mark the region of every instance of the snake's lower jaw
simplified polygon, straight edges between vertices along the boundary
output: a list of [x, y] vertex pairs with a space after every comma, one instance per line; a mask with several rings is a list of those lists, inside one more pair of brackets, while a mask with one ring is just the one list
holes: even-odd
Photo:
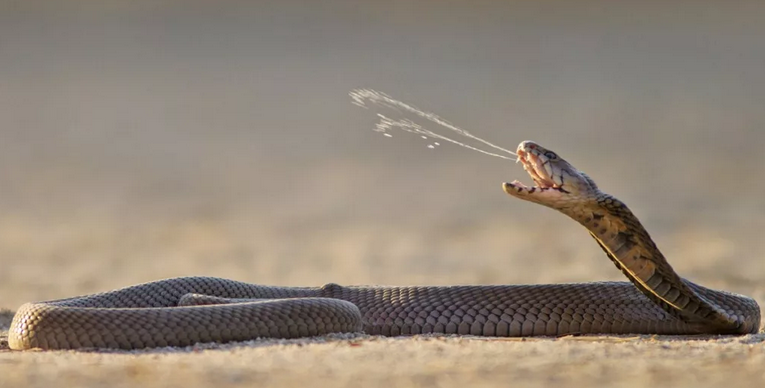
[[566, 204], [570, 202], [569, 193], [563, 188], [532, 186], [528, 186], [518, 181], [514, 181], [510, 183], [504, 182], [502, 186], [504, 191], [510, 196], [559, 210], [565, 213]]
[[532, 195], [540, 195], [549, 190], [552, 189], [557, 191], [558, 189], [553, 188], [549, 187], [533, 186], [528, 186], [516, 180], [510, 183], [504, 182], [503, 185], [503, 190], [508, 194], [515, 197], [526, 197]]
[[518, 181], [513, 181], [512, 183], [504, 182], [503, 182], [502, 186], [504, 191], [508, 194], [512, 196], [514, 196], [518, 193], [517, 188], [517, 187], [521, 187]]
[[535, 202], [537, 202], [535, 197], [541, 192], [540, 188], [535, 186], [530, 187], [516, 180], [510, 183], [504, 182], [502, 186], [504, 191], [508, 194], [513, 197]]

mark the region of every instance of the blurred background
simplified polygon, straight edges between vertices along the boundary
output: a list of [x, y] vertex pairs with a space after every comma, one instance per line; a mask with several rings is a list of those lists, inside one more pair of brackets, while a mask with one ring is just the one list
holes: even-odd
[[[522, 140], [532, 139], [556, 151], [632, 207], [681, 275], [711, 287], [719, 287], [765, 299], [765, 267], [757, 243], [765, 226], [763, 151], [765, 147], [765, 3], [740, 1], [373, 1], [22, 1], [0, 0], [0, 307], [14, 309], [23, 302], [94, 292], [172, 276], [205, 275], [278, 285], [365, 284], [496, 284], [618, 280], [623, 279], [581, 227], [553, 211], [509, 198], [499, 188], [502, 181], [529, 179], [519, 165], [447, 144], [431, 151], [420, 137], [397, 132], [389, 139], [373, 131], [376, 113], [350, 104], [350, 89], [373, 88], [438, 115], [488, 141], [512, 149]], [[434, 124], [422, 123], [429, 129], [451, 135]]]

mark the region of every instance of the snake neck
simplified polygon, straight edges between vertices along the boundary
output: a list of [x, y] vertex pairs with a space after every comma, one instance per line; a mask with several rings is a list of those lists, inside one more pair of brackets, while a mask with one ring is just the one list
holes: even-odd
[[[740, 332], [744, 324], [738, 318], [712, 303], [699, 292], [694, 291], [688, 283], [678, 275], [667, 261], [644, 227], [624, 203], [609, 194], [600, 193], [586, 206], [576, 206], [558, 209], [586, 227], [592, 236], [616, 266], [642, 293], [671, 315], [699, 328], [699, 330], [713, 329], [719, 332]], [[704, 291], [695, 286], [696, 291]]]

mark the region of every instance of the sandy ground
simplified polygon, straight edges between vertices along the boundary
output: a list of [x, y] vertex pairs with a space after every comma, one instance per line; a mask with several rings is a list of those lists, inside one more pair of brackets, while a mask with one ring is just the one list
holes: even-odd
[[[553, 211], [508, 198], [499, 188], [502, 181], [527, 178], [520, 167], [448, 144], [428, 149], [433, 140], [396, 133], [390, 139], [372, 131], [377, 112], [352, 106], [347, 91], [361, 86], [377, 89], [430, 111], [490, 141], [511, 149], [528, 138], [555, 150], [632, 208], [680, 275], [706, 286], [748, 295], [765, 304], [765, 261], [760, 248], [765, 221], [762, 151], [765, 147], [765, 41], [761, 37], [764, 3], [740, 1], [733, 8], [727, 2], [563, 1], [422, 1], [286, 0], [277, 2], [133, 1], [112, 0], [99, 2], [0, 1], [0, 311], [0, 332], [7, 328], [11, 312], [25, 302], [81, 295], [174, 276], [207, 275], [269, 285], [376, 284], [399, 285], [532, 284], [624, 279], [580, 226]], [[12, 352], [0, 337], [0, 387], [235, 387], [244, 386], [455, 387], [506, 386], [721, 387], [765, 387], [765, 334], [736, 337], [584, 337], [520, 340], [424, 337], [384, 339], [359, 334], [289, 341], [264, 341], [135, 352]]]
[[372, 387], [409, 386], [451, 387], [464, 386], [554, 386], [561, 385], [631, 387], [639, 386], [708, 387], [730, 384], [743, 387], [759, 387], [765, 376], [761, 366], [765, 358], [762, 342], [765, 338], [761, 335], [740, 338], [676, 340], [645, 338], [578, 338], [551, 340], [484, 340], [473, 338], [449, 338], [421, 337], [410, 339], [388, 339], [360, 336], [331, 337], [300, 341], [260, 341], [210, 349], [202, 347], [185, 350], [163, 350], [135, 353], [104, 353], [34, 352], [19, 356], [4, 352], [0, 356], [5, 386], [48, 386], [61, 384], [83, 386], [203, 387], [213, 385], [230, 387], [267, 386], [271, 387], [312, 386]]
[[733, 384], [738, 387], [760, 387], [765, 376], [761, 366], [765, 359], [765, 334], [723, 338], [698, 337], [604, 336], [569, 337], [557, 339], [484, 339], [476, 337], [451, 337], [421, 336], [410, 338], [388, 338], [349, 334], [299, 340], [266, 340], [224, 345], [203, 345], [181, 349], [160, 349], [131, 352], [28, 352], [20, 354], [0, 350], [0, 368], [3, 386], [42, 387], [56, 385], [95, 387], [107, 386], [116, 387], [203, 387], [212, 385], [230, 387], [266, 386], [271, 387], [313, 386], [368, 387], [405, 387], [516, 386], [521, 387], [570, 385], [577, 386], [641, 387], [663, 386], [684, 387], [712, 387]]
[[[203, 387], [212, 385], [230, 387], [266, 386], [271, 387], [313, 386], [366, 387], [408, 387], [515, 386], [522, 387], [570, 385], [579, 386], [642, 387], [664, 386], [683, 387], [714, 387], [732, 383], [739, 387], [760, 387], [765, 378], [761, 365], [765, 360], [765, 334], [736, 337], [701, 336], [590, 336], [554, 338], [519, 338], [491, 339], [468, 336], [424, 336], [388, 338], [355, 334], [342, 334], [298, 340], [259, 340], [228, 344], [203, 344], [186, 348], [166, 348], [136, 351], [68, 351], [15, 353], [5, 348], [4, 333], [0, 332], [0, 373], [3, 387], [43, 387], [57, 385], [92, 387]], [[0, 313], [0, 325], [7, 326], [11, 315], [9, 311]]]
[[[288, 341], [265, 340], [223, 345], [210, 344], [180, 349], [160, 349], [136, 352], [103, 351], [19, 352], [9, 351], [0, 334], [0, 374], [3, 387], [43, 387], [61, 384], [86, 387], [118, 386], [243, 387], [251, 385], [281, 387], [316, 385], [381, 387], [546, 386], [588, 386], [651, 387], [659, 385], [682, 387], [720, 386], [724, 384], [759, 387], [765, 379], [765, 334], [725, 337], [586, 336], [555, 339], [492, 339], [445, 337], [384, 338], [361, 335], [343, 335]], [[355, 227], [311, 234], [271, 237], [261, 244], [214, 230], [223, 226], [174, 224], [160, 242], [149, 244], [139, 232], [132, 235], [141, 251], [122, 250], [110, 265], [101, 259], [115, 254], [109, 245], [118, 239], [102, 224], [98, 234], [72, 230], [45, 254], [37, 252], [33, 262], [12, 265], [18, 278], [2, 286], [6, 307], [27, 300], [80, 294], [162, 277], [194, 273], [218, 275], [271, 284], [320, 284], [329, 280], [349, 283], [440, 284], [537, 283], [621, 278], [619, 274], [582, 231], [531, 221], [523, 228], [489, 222], [458, 232], [445, 228], [419, 236], [430, 243], [409, 240], [418, 233], [404, 229]], [[734, 230], [697, 226], [670, 231], [661, 238], [678, 270], [703, 284], [745, 293], [765, 302], [765, 289], [757, 279], [765, 278], [759, 259], [734, 256], [743, 242]], [[275, 249], [259, 255], [273, 255], [273, 259], [253, 260], [255, 247]], [[558, 237], [558, 243], [545, 246], [540, 229]], [[8, 327], [11, 311], [0, 314], [0, 327]], [[42, 278], [29, 274], [34, 269], [46, 271]], [[58, 252], [70, 252], [78, 258], [62, 263], [68, 255]], [[706, 241], [703, 247], [685, 249], [692, 246], [701, 239]], [[22, 245], [27, 251], [36, 252], [30, 245]], [[550, 222], [566, 221], [555, 216]], [[177, 264], [184, 268], [167, 269]], [[115, 264], [121, 270], [109, 270]]]

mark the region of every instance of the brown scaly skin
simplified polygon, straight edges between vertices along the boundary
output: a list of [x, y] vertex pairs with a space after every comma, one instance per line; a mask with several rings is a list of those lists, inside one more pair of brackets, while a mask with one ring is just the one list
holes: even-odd
[[[732, 301], [725, 298], [727, 294], [705, 288], [680, 278], [657, 247], [646, 230], [625, 204], [611, 195], [602, 192], [592, 180], [555, 153], [531, 141], [524, 141], [517, 148], [518, 159], [535, 182], [535, 187], [528, 187], [517, 181], [502, 184], [504, 189], [511, 196], [546, 206], [564, 213], [584, 226], [614, 263], [640, 291], [670, 314], [686, 322], [700, 332], [726, 334], [758, 332], [759, 326], [759, 309], [755, 302], [748, 298]], [[757, 309], [757, 316], [746, 315], [742, 311]]]

